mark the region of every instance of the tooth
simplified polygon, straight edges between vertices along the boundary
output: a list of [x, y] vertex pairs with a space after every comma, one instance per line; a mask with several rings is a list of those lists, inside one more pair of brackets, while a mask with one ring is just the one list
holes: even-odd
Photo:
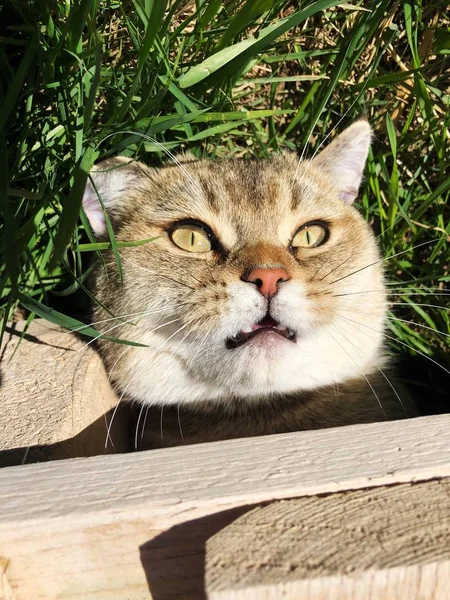
[[247, 334], [252, 332], [252, 327], [250, 326], [246, 326], [248, 327], [243, 327], [241, 331], [243, 332], [241, 333]]
[[279, 324], [278, 323], [275, 327], [276, 329], [281, 330], [285, 330], [285, 327], [283, 325]]

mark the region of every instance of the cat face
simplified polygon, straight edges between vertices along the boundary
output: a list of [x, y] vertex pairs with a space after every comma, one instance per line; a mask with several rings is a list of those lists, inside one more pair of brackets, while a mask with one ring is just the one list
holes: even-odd
[[[146, 344], [148, 348], [125, 346], [102, 340], [101, 348], [112, 377], [121, 391], [137, 400], [150, 403], [195, 402], [214, 399], [244, 398], [249, 401], [266, 400], [276, 395], [321, 388], [369, 373], [380, 364], [380, 351], [386, 302], [379, 253], [371, 230], [351, 204], [358, 190], [370, 140], [370, 126], [361, 120], [349, 128], [312, 161], [299, 163], [295, 154], [280, 155], [264, 161], [198, 161], [188, 155], [162, 169], [151, 169], [123, 158], [102, 162], [91, 175], [96, 188], [88, 184], [83, 205], [95, 234], [107, 238], [105, 218], [97, 195], [98, 191], [120, 242], [157, 238], [148, 244], [120, 249], [124, 283], [120, 283], [114, 256], [106, 256], [106, 269], [97, 267], [93, 291], [105, 307], [122, 320], [110, 321], [96, 328], [111, 336]], [[361, 314], [370, 329], [362, 329], [351, 320]], [[110, 315], [98, 305], [95, 309], [97, 319], [107, 319]]]

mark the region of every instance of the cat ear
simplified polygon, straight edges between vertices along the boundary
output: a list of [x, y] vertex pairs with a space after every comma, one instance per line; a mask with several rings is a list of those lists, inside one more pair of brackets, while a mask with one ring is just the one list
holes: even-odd
[[101, 238], [108, 237], [106, 222], [102, 202], [113, 224], [118, 224], [123, 216], [127, 215], [127, 205], [130, 189], [136, 186], [137, 182], [147, 175], [149, 170], [146, 166], [127, 157], [118, 157], [106, 160], [94, 166], [91, 172], [83, 195], [82, 206], [96, 237]]
[[372, 129], [366, 120], [359, 120], [346, 129], [313, 160], [312, 164], [317, 168], [325, 172], [331, 180], [332, 184], [336, 187], [340, 196], [345, 203], [352, 204], [356, 198], [362, 178], [363, 172], [369, 149], [372, 135]]

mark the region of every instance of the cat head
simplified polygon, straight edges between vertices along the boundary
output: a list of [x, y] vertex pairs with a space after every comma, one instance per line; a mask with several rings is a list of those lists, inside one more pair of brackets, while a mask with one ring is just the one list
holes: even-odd
[[[94, 168], [82, 204], [95, 235], [106, 240], [108, 219], [119, 243], [156, 238], [147, 244], [118, 249], [124, 278], [121, 282], [114, 253], [105, 255], [106, 266], [97, 267], [93, 291], [105, 308], [121, 320], [108, 321], [103, 329], [106, 335], [138, 342], [148, 347], [119, 346], [111, 341], [101, 340], [101, 349], [118, 387], [137, 400], [153, 403], [199, 402], [216, 398], [242, 398], [256, 400], [338, 384], [375, 369], [379, 360], [386, 303], [378, 248], [370, 228], [352, 204], [358, 192], [371, 139], [371, 127], [363, 120], [349, 127], [312, 160], [299, 162], [296, 154], [282, 154], [266, 160], [198, 160], [187, 154], [160, 168], [150, 168], [124, 157], [104, 161]], [[111, 316], [98, 305], [94, 313], [100, 320]]]

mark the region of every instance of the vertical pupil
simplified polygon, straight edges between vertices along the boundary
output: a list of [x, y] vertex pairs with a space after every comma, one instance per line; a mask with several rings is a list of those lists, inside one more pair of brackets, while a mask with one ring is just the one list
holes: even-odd
[[310, 245], [310, 235], [308, 230], [306, 230], [306, 234], [307, 244]]
[[191, 231], [191, 238], [190, 245], [193, 246], [194, 246], [195, 236], [195, 235], [194, 231]]

